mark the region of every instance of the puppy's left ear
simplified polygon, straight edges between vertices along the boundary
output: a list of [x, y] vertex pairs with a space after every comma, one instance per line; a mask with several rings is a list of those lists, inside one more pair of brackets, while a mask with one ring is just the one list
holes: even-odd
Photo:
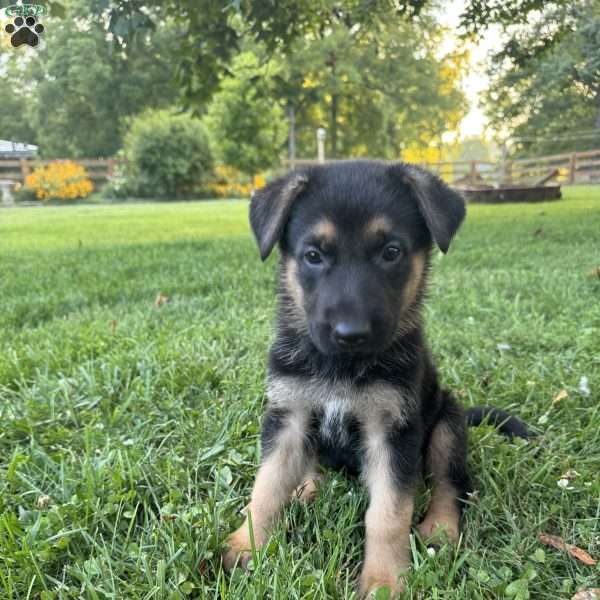
[[261, 259], [266, 260], [275, 245], [281, 237], [294, 202], [305, 188], [308, 182], [308, 176], [303, 173], [294, 172], [272, 182], [255, 192], [251, 199], [249, 219], [252, 229], [258, 243]]
[[451, 241], [461, 224], [466, 214], [465, 203], [462, 196], [443, 182], [440, 178], [417, 166], [405, 164], [398, 164], [391, 167], [395, 175], [400, 177], [403, 183], [410, 187], [417, 202], [419, 210], [424, 219], [433, 239], [443, 253], [447, 252]]

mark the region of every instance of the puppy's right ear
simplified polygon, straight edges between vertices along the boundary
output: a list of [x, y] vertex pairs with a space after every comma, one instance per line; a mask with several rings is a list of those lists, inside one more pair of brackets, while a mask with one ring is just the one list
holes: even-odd
[[261, 258], [263, 262], [269, 255], [282, 234], [294, 202], [305, 188], [308, 182], [308, 178], [305, 174], [296, 172], [280, 178], [255, 191], [251, 199], [250, 210], [250, 224], [258, 244]]

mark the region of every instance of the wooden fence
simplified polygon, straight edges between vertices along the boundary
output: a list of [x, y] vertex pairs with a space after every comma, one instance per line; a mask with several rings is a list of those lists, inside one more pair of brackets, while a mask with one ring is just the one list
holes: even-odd
[[[451, 184], [467, 187], [476, 187], [480, 185], [495, 185], [506, 186], [522, 184], [542, 184], [551, 181], [566, 185], [593, 183], [600, 183], [600, 149], [589, 151], [496, 162], [475, 160], [471, 161], [449, 161], [423, 164], [423, 166], [435, 172], [446, 181]], [[314, 164], [316, 160], [296, 160], [293, 165]], [[291, 166], [288, 160], [287, 165]]]
[[[565, 185], [592, 183], [600, 183], [600, 150], [595, 150], [498, 162], [482, 161], [453, 161], [430, 163], [422, 165], [439, 174], [447, 183], [468, 187], [483, 184], [502, 185], [539, 183], [551, 176], [551, 180]], [[54, 161], [29, 159], [13, 160], [0, 160], [0, 180], [22, 181], [34, 168]], [[102, 183], [110, 177], [119, 161], [115, 159], [84, 159], [75, 161], [85, 166], [91, 179], [96, 183]], [[316, 160], [296, 160], [293, 165], [314, 164]], [[290, 163], [286, 161], [288, 168]]]
[[[26, 176], [31, 173], [33, 169], [40, 166], [44, 166], [55, 161], [51, 160], [23, 159], [0, 159], [0, 180], [6, 180], [18, 182], [24, 182]], [[77, 163], [83, 165], [86, 169], [91, 180], [95, 183], [103, 183], [110, 177], [119, 161], [115, 159], [74, 159]]]

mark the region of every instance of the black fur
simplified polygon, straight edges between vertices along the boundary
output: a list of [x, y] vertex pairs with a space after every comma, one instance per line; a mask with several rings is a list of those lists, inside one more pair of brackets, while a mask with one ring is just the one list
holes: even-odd
[[273, 407], [266, 412], [263, 418], [261, 433], [261, 445], [263, 456], [267, 456], [275, 444], [277, 436], [282, 429], [290, 412], [288, 409]]
[[357, 419], [346, 415], [339, 424], [339, 428], [333, 438], [321, 436], [319, 429], [324, 415], [320, 410], [313, 415], [313, 430], [316, 443], [318, 460], [321, 465], [338, 470], [343, 469], [349, 474], [356, 476], [360, 474], [361, 468], [361, 446], [363, 441], [360, 424]]
[[[438, 427], [444, 432], [441, 465], [437, 464], [438, 472], [455, 489], [457, 501], [464, 500], [471, 487], [466, 467], [467, 440], [466, 425], [488, 420], [506, 434], [526, 437], [527, 429], [517, 419], [494, 409], [471, 409], [466, 416], [452, 395], [439, 387], [437, 371], [429, 355], [420, 318], [433, 243], [446, 252], [466, 213], [462, 197], [436, 177], [415, 166], [368, 161], [354, 161], [307, 168], [276, 181], [254, 195], [250, 210], [250, 219], [263, 261], [278, 242], [281, 256], [277, 328], [269, 359], [269, 379], [288, 379], [342, 389], [348, 385], [357, 396], [375, 384], [397, 393], [388, 409], [352, 405], [352, 410], [338, 418], [326, 415], [327, 398], [314, 400], [318, 408], [310, 408], [307, 452], [313, 451], [321, 464], [365, 475], [368, 419], [382, 420], [393, 479], [398, 490], [412, 490], [432, 458], [431, 445]], [[263, 455], [271, 452], [289, 411], [300, 410], [291, 398], [276, 399], [288, 409], [269, 407], [263, 426]], [[316, 233], [324, 222], [335, 232], [333, 241]], [[373, 232], [365, 227], [377, 218], [384, 218], [384, 229]], [[349, 337], [347, 332], [359, 331], [360, 335]]]
[[397, 422], [391, 422], [386, 436], [392, 456], [392, 465], [395, 482], [399, 489], [413, 489], [422, 470], [423, 466], [422, 439], [422, 432], [418, 424], [414, 422], [407, 425], [401, 424]]
[[519, 419], [500, 409], [489, 407], [471, 407], [464, 413], [469, 426], [477, 426], [483, 423], [488, 423], [496, 427], [498, 431], [510, 439], [517, 437], [524, 439], [528, 439], [530, 435], [527, 426]]
[[[256, 193], [251, 204], [250, 220], [264, 259], [278, 241], [282, 258], [293, 257], [299, 260], [298, 248], [310, 225], [323, 218], [331, 220], [351, 248], [368, 218], [377, 215], [389, 216], [398, 226], [404, 251], [409, 255], [424, 251], [426, 258], [425, 272], [429, 267], [429, 255], [432, 241], [445, 253], [465, 214], [464, 201], [437, 177], [416, 166], [365, 161], [356, 161], [308, 168], [278, 180]], [[270, 352], [269, 370], [272, 376], [295, 376], [353, 380], [356, 385], [382, 380], [403, 390], [419, 389], [420, 406], [411, 423], [399, 429], [392, 424], [388, 436], [395, 453], [399, 478], [408, 481], [422, 466], [421, 458], [413, 456], [415, 447], [425, 449], [434, 426], [444, 419], [459, 433], [451, 479], [462, 492], [468, 491], [469, 486], [463, 458], [466, 453], [466, 437], [463, 432], [465, 417], [453, 398], [439, 388], [436, 371], [428, 355], [421, 326], [417, 326], [402, 335], [394, 336], [382, 347], [378, 344], [389, 335], [390, 324], [377, 313], [372, 318], [383, 330], [373, 346], [359, 352], [327, 352], [310, 332], [301, 335], [288, 317], [289, 301], [287, 289], [282, 285], [276, 338]], [[399, 296], [409, 274], [400, 268], [390, 275], [377, 292], [377, 279], [382, 280], [381, 274], [354, 262], [345, 273], [341, 268], [321, 295], [328, 301], [342, 294], [351, 294], [353, 303], [362, 297], [365, 304], [372, 305], [387, 294]], [[357, 447], [360, 436], [359, 425], [353, 422], [352, 447], [333, 447], [316, 436], [320, 454], [325, 463], [354, 472], [358, 471]], [[490, 409], [471, 409], [468, 413], [468, 423], [476, 424], [486, 418], [507, 435], [522, 435], [526, 430], [515, 417]], [[298, 275], [302, 286], [308, 295], [319, 285], [319, 277], [308, 270]], [[267, 433], [263, 437], [268, 447], [280, 418], [271, 415], [265, 422]], [[424, 284], [419, 289], [413, 310], [419, 311], [425, 290]]]

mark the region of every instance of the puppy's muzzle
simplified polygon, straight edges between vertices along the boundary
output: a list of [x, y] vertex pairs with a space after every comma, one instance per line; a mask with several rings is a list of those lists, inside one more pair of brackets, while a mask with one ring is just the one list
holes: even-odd
[[334, 342], [339, 349], [343, 351], [348, 351], [359, 350], [371, 341], [372, 333], [370, 324], [366, 321], [351, 320], [345, 320], [337, 323], [333, 329], [332, 335]]

